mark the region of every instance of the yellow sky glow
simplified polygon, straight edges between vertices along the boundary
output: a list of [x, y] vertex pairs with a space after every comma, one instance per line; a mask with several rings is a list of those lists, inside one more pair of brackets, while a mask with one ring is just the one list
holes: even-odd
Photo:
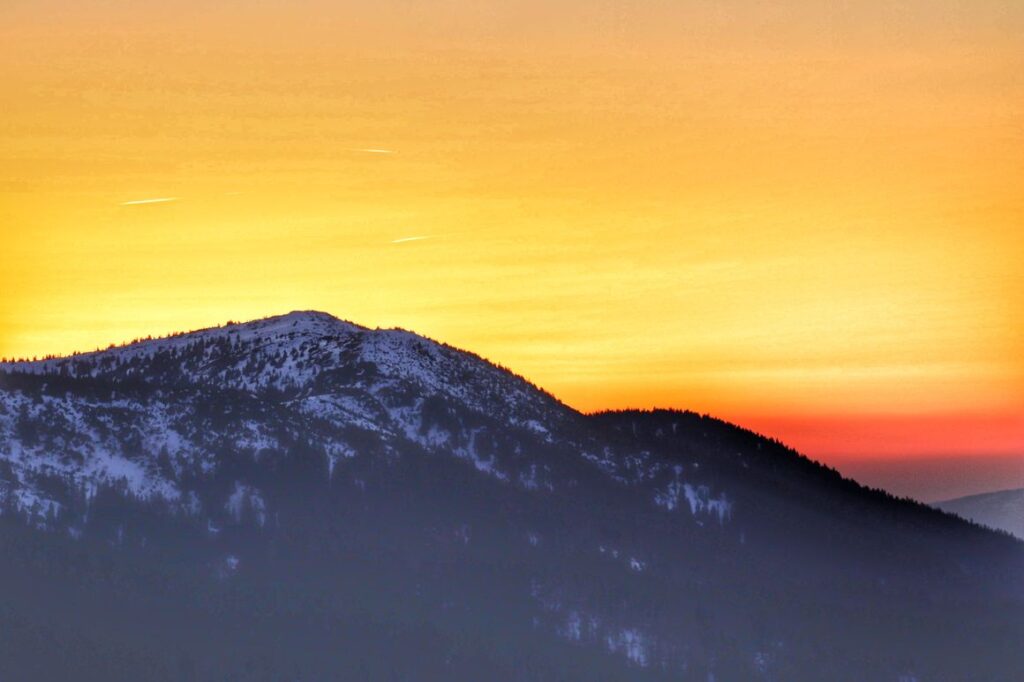
[[402, 326], [480, 353], [515, 369], [581, 409], [659, 405], [692, 408], [738, 419], [761, 415], [927, 415], [1010, 416], [1003, 449], [1024, 448], [1024, 267], [1024, 4], [1011, 0], [824, 3], [805, 1], [505, 2], [263, 2], [10, 0], [0, 8], [0, 356], [28, 356], [88, 349], [131, 338], [302, 309], [319, 309], [371, 326]]

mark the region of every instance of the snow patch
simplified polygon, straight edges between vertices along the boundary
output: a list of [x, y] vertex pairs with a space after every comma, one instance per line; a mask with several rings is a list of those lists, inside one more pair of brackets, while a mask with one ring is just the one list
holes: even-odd
[[710, 489], [707, 485], [693, 485], [682, 480], [682, 467], [677, 465], [673, 469], [674, 477], [663, 489], [655, 490], [654, 501], [656, 505], [669, 511], [673, 511], [680, 507], [684, 499], [687, 504], [693, 517], [699, 514], [706, 514], [717, 518], [720, 524], [731, 518], [732, 510], [732, 503], [723, 492], [718, 497], [712, 497]]
[[251, 513], [256, 522], [261, 528], [265, 526], [267, 518], [266, 504], [259, 490], [251, 486], [236, 481], [232, 492], [225, 505], [225, 509], [237, 523], [241, 523], [246, 513]]
[[623, 653], [629, 661], [641, 667], [647, 667], [649, 660], [649, 644], [646, 637], [635, 628], [628, 628], [606, 636], [605, 641], [606, 647], [610, 653]]

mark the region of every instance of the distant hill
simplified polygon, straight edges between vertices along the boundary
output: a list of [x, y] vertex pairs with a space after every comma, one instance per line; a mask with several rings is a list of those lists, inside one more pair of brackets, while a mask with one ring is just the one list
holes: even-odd
[[580, 414], [522, 378], [479, 357], [403, 330], [372, 330], [316, 312], [301, 312], [58, 359], [0, 365], [0, 680], [332, 681], [655, 682], [898, 682], [1013, 682], [1024, 666], [1024, 544], [923, 505], [868, 489], [770, 439], [711, 417], [671, 410]]
[[1024, 488], [973, 495], [935, 503], [935, 507], [992, 528], [1003, 530], [1024, 540]]

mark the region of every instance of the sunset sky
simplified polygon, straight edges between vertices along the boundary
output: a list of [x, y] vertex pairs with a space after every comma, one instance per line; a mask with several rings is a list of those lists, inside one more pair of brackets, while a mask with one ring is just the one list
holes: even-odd
[[413, 1], [3, 0], [0, 11], [0, 357], [83, 351], [122, 340], [312, 308], [371, 326], [401, 326], [473, 351], [514, 369], [580, 409], [663, 406], [709, 412], [780, 437], [818, 457], [1024, 454], [1024, 3], [1014, 0], [873, 2], [654, 0]]

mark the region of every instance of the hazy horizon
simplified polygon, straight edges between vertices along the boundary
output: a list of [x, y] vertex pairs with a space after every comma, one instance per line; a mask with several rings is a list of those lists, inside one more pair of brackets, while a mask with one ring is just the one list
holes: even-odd
[[898, 496], [905, 496], [930, 504], [978, 494], [1024, 488], [1024, 453], [1015, 455], [928, 456], [903, 459], [853, 456], [823, 460], [833, 468], [867, 486], [880, 488]]

